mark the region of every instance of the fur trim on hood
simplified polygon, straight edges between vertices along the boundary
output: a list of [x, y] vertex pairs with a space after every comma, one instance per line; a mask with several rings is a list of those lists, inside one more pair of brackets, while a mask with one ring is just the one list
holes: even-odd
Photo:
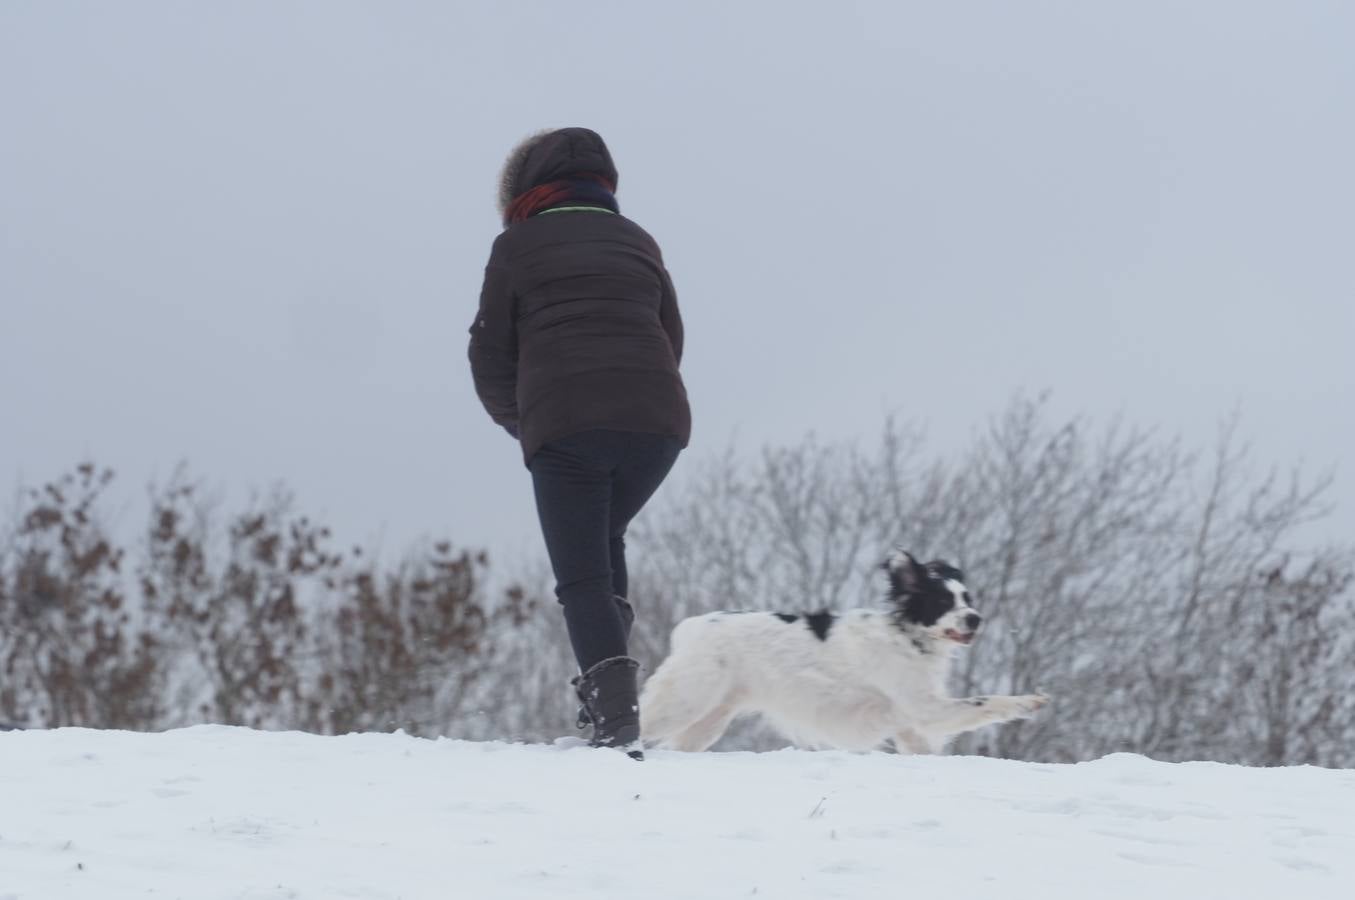
[[575, 128], [538, 131], [520, 141], [509, 154], [500, 173], [498, 199], [498, 211], [502, 217], [514, 198], [532, 188], [573, 174], [590, 173], [603, 177], [616, 186], [617, 172], [608, 149], [600, 136], [587, 128]]

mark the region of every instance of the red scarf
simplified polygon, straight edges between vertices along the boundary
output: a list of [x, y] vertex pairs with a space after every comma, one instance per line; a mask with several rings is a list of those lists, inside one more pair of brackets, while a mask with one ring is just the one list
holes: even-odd
[[597, 185], [610, 194], [615, 193], [615, 185], [604, 177], [590, 173], [581, 173], [568, 178], [546, 183], [533, 188], [517, 196], [509, 205], [505, 213], [505, 225], [516, 224], [549, 207], [571, 201], [596, 202], [598, 197]]

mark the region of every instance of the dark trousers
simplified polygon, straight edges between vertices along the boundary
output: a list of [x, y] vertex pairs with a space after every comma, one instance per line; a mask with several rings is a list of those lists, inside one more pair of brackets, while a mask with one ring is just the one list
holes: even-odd
[[571, 644], [582, 672], [604, 659], [626, 655], [631, 612], [626, 601], [628, 586], [624, 536], [627, 527], [668, 474], [680, 451], [680, 442], [676, 437], [595, 429], [546, 443], [527, 464], [532, 474], [538, 512]]

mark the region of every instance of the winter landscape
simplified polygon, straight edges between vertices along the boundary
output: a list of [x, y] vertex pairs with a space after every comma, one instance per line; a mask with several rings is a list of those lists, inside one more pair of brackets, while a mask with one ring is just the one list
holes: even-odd
[[[1355, 6], [1313, 0], [1134, 4], [575, 0], [215, 3], [11, 0], [0, 12], [0, 900], [888, 898], [892, 900], [1344, 900], [1355, 895], [1355, 445], [1351, 210], [1355, 208]], [[650, 748], [643, 763], [584, 743], [570, 646], [515, 410], [521, 277], [491, 251], [501, 235], [543, 224], [556, 275], [538, 277], [536, 321], [577, 329], [566, 353], [614, 376], [573, 410], [608, 401], [691, 440], [625, 536], [628, 570], [626, 645], [622, 679], [658, 669], [679, 621], [719, 610], [767, 612], [768, 631], [800, 629], [807, 711], [842, 694], [812, 655], [844, 610], [898, 608], [882, 563], [902, 549], [962, 574], [965, 622], [944, 689], [976, 709], [998, 694], [1051, 696], [1031, 718], [961, 733], [938, 755], [908, 755], [906, 731], [867, 753], [799, 749], [747, 716], [702, 754]], [[526, 177], [501, 211], [512, 147], [529, 133], [566, 127], [604, 135], [617, 169]], [[665, 402], [627, 393], [637, 377], [596, 323], [648, 321], [648, 302], [661, 303], [632, 358], [665, 365]]]

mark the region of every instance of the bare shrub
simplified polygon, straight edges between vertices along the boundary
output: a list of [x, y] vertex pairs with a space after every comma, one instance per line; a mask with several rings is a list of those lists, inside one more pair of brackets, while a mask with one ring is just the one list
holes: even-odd
[[286, 727], [302, 696], [302, 662], [307, 652], [308, 625], [298, 597], [311, 578], [339, 567], [341, 559], [323, 548], [329, 532], [303, 517], [289, 518], [290, 498], [280, 492], [229, 520], [224, 560], [219, 567], [212, 564], [209, 527], [210, 507], [194, 505], [195, 487], [178, 480], [152, 497], [152, 518], [146, 562], [141, 571], [142, 590], [162, 619], [166, 633], [196, 661], [209, 689], [194, 717], [200, 720], [257, 727]]
[[27, 490], [17, 524], [0, 553], [0, 718], [29, 726], [57, 724], [107, 728], [139, 728], [155, 721], [160, 712], [159, 680], [164, 663], [154, 626], [138, 616], [122, 585], [123, 550], [115, 545], [96, 515], [96, 505], [113, 473], [82, 463], [75, 471], [38, 489]]
[[374, 565], [347, 568], [328, 579], [327, 603], [320, 611], [318, 677], [307, 692], [306, 727], [329, 733], [400, 728], [415, 734], [442, 734], [465, 708], [468, 697], [491, 666], [495, 650], [489, 638], [496, 627], [519, 628], [530, 614], [530, 603], [522, 589], [509, 587], [501, 602], [491, 608], [481, 602], [480, 581], [488, 564], [484, 553], [454, 552], [449, 543], [442, 542], [409, 556], [391, 571], [379, 572]]
[[329, 530], [293, 512], [288, 494], [277, 490], [214, 528], [223, 517], [182, 472], [151, 493], [150, 523], [129, 567], [128, 554], [99, 526], [94, 507], [113, 474], [82, 465], [74, 475], [34, 492], [0, 558], [0, 717], [34, 726], [82, 725], [148, 729], [206, 721], [266, 728], [301, 728], [324, 732], [402, 728], [419, 734], [439, 734], [462, 716], [469, 696], [495, 657], [487, 637], [522, 626], [534, 606], [525, 591], [510, 586], [498, 600], [488, 601], [482, 584], [487, 558], [440, 542], [413, 550], [393, 566], [383, 566], [356, 547], [347, 555], [331, 549]]

